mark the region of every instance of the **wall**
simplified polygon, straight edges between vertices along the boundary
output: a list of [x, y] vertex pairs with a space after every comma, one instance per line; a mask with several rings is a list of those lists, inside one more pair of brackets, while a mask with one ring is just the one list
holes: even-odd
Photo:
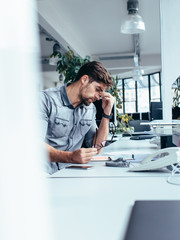
[[43, 84], [42, 88], [45, 89], [58, 86], [62, 85], [64, 84], [60, 82], [59, 79], [59, 73], [55, 71], [54, 72], [52, 71], [45, 71], [40, 74], [42, 74]]
[[179, 61], [180, 53], [180, 26], [179, 28], [180, 17], [179, 13], [180, 7], [180, 0], [174, 0], [171, 1], [167, 0], [160, 0], [160, 6], [161, 28], [161, 50], [162, 72], [162, 88], [163, 110], [163, 117], [164, 121], [168, 122], [172, 120], [172, 101], [171, 88], [172, 84], [177, 78], [180, 74], [180, 59]]

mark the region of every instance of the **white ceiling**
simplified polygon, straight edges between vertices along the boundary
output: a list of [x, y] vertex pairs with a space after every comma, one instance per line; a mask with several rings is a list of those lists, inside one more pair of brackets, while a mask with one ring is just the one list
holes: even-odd
[[[39, 24], [55, 39], [59, 42], [65, 50], [69, 45], [75, 52], [83, 57], [87, 55], [91, 56], [91, 60], [100, 60], [108, 69], [113, 74], [119, 74], [123, 77], [131, 76], [131, 71], [134, 66], [133, 58], [129, 59], [126, 59], [121, 56], [132, 55], [136, 52], [135, 51], [133, 36], [120, 33], [120, 27], [123, 20], [127, 15], [127, 0], [44, 0], [37, 0], [37, 8], [39, 19]], [[160, 54], [161, 50], [160, 43], [160, 13], [159, 0], [139, 0], [139, 13], [143, 18], [146, 27], [146, 31], [139, 35], [140, 43], [140, 49], [141, 63], [146, 73], [159, 71], [161, 68], [161, 58]], [[41, 33], [41, 51], [42, 57], [48, 57], [52, 52], [52, 47], [54, 43], [45, 40], [46, 36]], [[102, 60], [101, 56], [108, 57], [118, 57], [118, 59]]]

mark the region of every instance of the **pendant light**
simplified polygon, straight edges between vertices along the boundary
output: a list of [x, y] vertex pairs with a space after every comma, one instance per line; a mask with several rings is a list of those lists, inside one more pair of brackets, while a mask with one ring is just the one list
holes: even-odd
[[121, 33], [128, 34], [136, 34], [141, 33], [145, 31], [145, 26], [144, 22], [142, 18], [138, 13], [138, 8], [139, 4], [138, 0], [128, 0], [127, 3], [128, 16], [126, 20], [122, 23], [121, 28]]

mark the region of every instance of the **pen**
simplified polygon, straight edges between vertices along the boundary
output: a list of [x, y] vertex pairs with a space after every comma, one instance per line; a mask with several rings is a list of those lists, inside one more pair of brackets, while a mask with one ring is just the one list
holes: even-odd
[[97, 138], [98, 130], [96, 127], [95, 140], [94, 147], [96, 147]]

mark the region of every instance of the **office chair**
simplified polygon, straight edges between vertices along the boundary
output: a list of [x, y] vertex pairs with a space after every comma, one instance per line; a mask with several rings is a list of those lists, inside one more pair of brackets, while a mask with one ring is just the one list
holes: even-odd
[[180, 116], [180, 108], [177, 106], [173, 108], [172, 111], [172, 119], [178, 119]]
[[144, 120], [150, 120], [150, 112], [142, 112], [141, 115], [141, 119]]
[[161, 114], [163, 114], [162, 109], [162, 102], [151, 102], [150, 107], [151, 116], [151, 120], [159, 120], [163, 119], [163, 115]]

